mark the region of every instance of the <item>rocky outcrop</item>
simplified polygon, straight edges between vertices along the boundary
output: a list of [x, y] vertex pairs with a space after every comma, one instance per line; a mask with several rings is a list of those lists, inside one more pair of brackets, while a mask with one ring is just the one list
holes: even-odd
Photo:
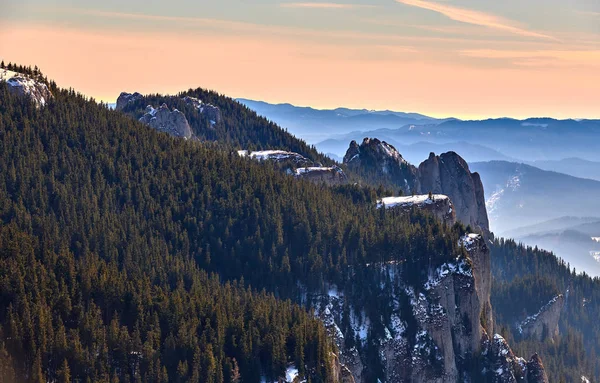
[[538, 313], [532, 316], [528, 317], [525, 321], [518, 325], [518, 331], [525, 337], [531, 337], [543, 341], [549, 338], [553, 338], [559, 335], [559, 327], [558, 325], [565, 302], [564, 296], [561, 294], [552, 299], [549, 303], [542, 307]]
[[7, 82], [9, 92], [16, 95], [29, 97], [36, 105], [38, 107], [43, 107], [53, 96], [47, 85], [44, 82], [36, 80], [27, 75], [5, 69], [0, 69], [0, 82]]
[[494, 326], [492, 308], [490, 299], [491, 295], [491, 288], [492, 280], [490, 251], [485, 240], [481, 235], [475, 234], [468, 234], [461, 238], [460, 243], [467, 251], [472, 262], [475, 279], [477, 282], [477, 292], [479, 300], [482, 306], [481, 313], [482, 325], [488, 334], [494, 334]]
[[324, 183], [331, 186], [347, 184], [348, 180], [346, 175], [341, 168], [334, 166], [332, 167], [307, 167], [297, 168], [295, 172], [295, 176], [300, 179], [305, 179], [315, 183]]
[[450, 199], [444, 195], [414, 195], [416, 196], [398, 197], [388, 197], [378, 201], [378, 208], [384, 207], [388, 209], [394, 209], [408, 212], [415, 208], [429, 212], [439, 220], [449, 225], [456, 223], [456, 216], [454, 207]]
[[[469, 233], [460, 239], [460, 245], [467, 251], [457, 258], [429, 271], [429, 278], [423, 286], [409, 286], [400, 278], [402, 264], [392, 263], [367, 265], [378, 275], [387, 275], [395, 292], [391, 300], [391, 317], [383, 322], [383, 336], [373, 339], [371, 334], [376, 330], [362, 307], [348, 307], [343, 293], [333, 289], [318, 298], [315, 313], [321, 319], [340, 350], [340, 361], [352, 374], [357, 382], [370, 382], [365, 375], [364, 367], [370, 365], [364, 353], [365, 348], [376, 347], [384, 373], [382, 381], [391, 382], [432, 382], [443, 383], [487, 381], [502, 383], [545, 383], [547, 379], [543, 366], [536, 355], [529, 362], [516, 356], [501, 335], [493, 335], [493, 326], [490, 299], [491, 275], [489, 257], [490, 253], [483, 236]], [[481, 376], [473, 375], [472, 361], [481, 355]], [[407, 318], [405, 306], [399, 306], [405, 298], [409, 303], [410, 317], [414, 318], [410, 325], [402, 318]], [[381, 286], [383, 292], [387, 287], [384, 282]]]
[[467, 162], [454, 152], [449, 152], [437, 157], [434, 153], [417, 168], [406, 162], [393, 146], [376, 139], [365, 138], [360, 146], [353, 140], [344, 158], [344, 162], [349, 169], [361, 175], [364, 179], [395, 186], [399, 186], [405, 194], [426, 194], [430, 193], [447, 195], [451, 200], [454, 206], [457, 219], [466, 225], [470, 225], [473, 229], [483, 233], [487, 236], [489, 232], [489, 224], [485, 202], [484, 190], [480, 177], [477, 173], [471, 173]]
[[422, 191], [448, 195], [453, 202], [458, 220], [481, 232], [489, 233], [489, 224], [485, 202], [483, 185], [478, 174], [470, 172], [467, 162], [457, 154], [452, 151], [438, 156], [431, 153], [428, 159], [419, 166], [418, 172]]
[[341, 363], [338, 356], [332, 353], [332, 362], [331, 369], [333, 373], [333, 381], [337, 383], [356, 383], [356, 382], [351, 372], [345, 365]]
[[180, 137], [188, 139], [192, 137], [192, 130], [184, 114], [176, 109], [171, 111], [166, 104], [162, 104], [158, 109], [156, 109], [149, 105], [146, 109], [146, 113], [140, 118], [140, 122], [144, 123], [157, 130], [168, 133], [176, 137]]
[[119, 96], [117, 100], [116, 106], [116, 110], [122, 110], [130, 103], [134, 102], [143, 98], [143, 95], [137, 92], [133, 93], [122, 92]]
[[187, 104], [192, 106], [197, 109], [200, 113], [205, 115], [212, 123], [213, 125], [222, 122], [222, 116], [221, 112], [219, 108], [215, 106], [210, 104], [206, 104], [197, 98], [189, 96], [182, 97]]
[[398, 186], [403, 190], [404, 194], [420, 193], [419, 179], [416, 168], [408, 163], [394, 147], [386, 142], [375, 139], [365, 138], [360, 146], [356, 141], [352, 141], [343, 161], [349, 168], [361, 174], [367, 179], [371, 176], [380, 176], [378, 181], [382, 180], [386, 183]]

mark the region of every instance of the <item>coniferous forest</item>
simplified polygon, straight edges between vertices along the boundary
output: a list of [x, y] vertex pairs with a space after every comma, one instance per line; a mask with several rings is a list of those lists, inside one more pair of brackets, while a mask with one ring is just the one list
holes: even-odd
[[[352, 276], [354, 286], [364, 264], [398, 259], [406, 263], [406, 278], [416, 283], [425, 278], [426, 265], [441, 263], [461, 251], [457, 243], [462, 227], [448, 228], [429, 216], [416, 213], [409, 216], [374, 209], [372, 189], [355, 187], [329, 188], [295, 180], [270, 167], [245, 160], [228, 150], [177, 139], [152, 130], [124, 115], [51, 84], [55, 97], [43, 108], [37, 108], [25, 98], [10, 95], [5, 84], [0, 84], [0, 224], [2, 235], [0, 273], [0, 317], [3, 376], [14, 376], [16, 381], [187, 381], [228, 382], [241, 375], [244, 382], [258, 382], [262, 375], [275, 380], [293, 362], [315, 382], [331, 381], [330, 353], [334, 349], [319, 321], [285, 299], [299, 300], [301, 294], [322, 289], [328, 281], [344, 286]], [[356, 300], [364, 301], [370, 290], [357, 288], [353, 293]]]
[[[333, 381], [332, 353], [336, 353], [335, 346], [311, 311], [310, 296], [327, 290], [333, 284], [344, 290], [350, 302], [363, 307], [373, 321], [389, 321], [389, 302], [392, 291], [378, 288], [390, 282], [367, 265], [386, 263], [400, 264], [403, 282], [418, 287], [427, 280], [427, 270], [464, 254], [458, 239], [467, 230], [459, 224], [449, 227], [418, 211], [407, 214], [375, 208], [377, 198], [386, 191], [367, 185], [329, 187], [298, 180], [281, 173], [275, 164], [254, 162], [238, 157], [236, 148], [291, 150], [326, 164], [331, 161], [285, 131], [230, 99], [198, 89], [185, 93], [219, 106], [224, 120], [214, 127], [182, 102], [156, 95], [129, 105], [123, 114], [49, 82], [54, 98], [40, 109], [26, 98], [11, 95], [4, 83], [0, 85], [0, 382], [246, 382], [275, 381], [292, 364], [313, 383]], [[492, 302], [501, 331], [519, 354], [541, 353], [552, 382], [578, 382], [583, 369], [591, 377], [600, 376], [600, 364], [595, 357], [600, 347], [600, 281], [575, 273], [549, 253], [520, 246], [511, 241], [497, 240], [491, 247], [494, 278]], [[515, 316], [533, 313], [556, 294], [569, 292], [560, 338], [543, 343], [520, 339], [513, 329]], [[186, 112], [198, 141], [177, 139], [144, 126], [134, 119], [146, 105], [165, 102]], [[370, 338], [382, 337], [382, 326], [373, 326]], [[366, 374], [374, 381], [380, 376], [376, 366]]]

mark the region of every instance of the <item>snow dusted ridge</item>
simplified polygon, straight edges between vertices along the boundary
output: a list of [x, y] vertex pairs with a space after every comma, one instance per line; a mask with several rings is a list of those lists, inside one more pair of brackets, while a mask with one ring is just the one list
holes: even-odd
[[427, 195], [419, 195], [403, 197], [388, 197], [381, 199], [383, 200], [378, 201], [377, 208], [393, 208], [398, 206], [405, 207], [410, 207], [415, 206], [422, 207], [425, 205], [431, 205], [435, 203], [435, 201], [447, 200], [450, 198], [445, 195], [437, 194], [432, 196], [434, 198], [432, 199]]
[[47, 85], [41, 82], [36, 81], [28, 76], [23, 74], [5, 69], [0, 69], [0, 82], [6, 81], [9, 86], [9, 89], [12, 93], [20, 95], [26, 95], [30, 97], [38, 107], [43, 107], [49, 99], [53, 97]]

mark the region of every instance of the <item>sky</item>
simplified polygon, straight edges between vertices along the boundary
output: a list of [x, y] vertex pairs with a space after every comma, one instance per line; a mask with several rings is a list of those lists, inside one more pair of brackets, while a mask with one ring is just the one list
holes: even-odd
[[148, 93], [174, 93], [196, 87], [212, 89], [228, 96], [322, 108], [346, 107], [417, 112], [437, 117], [479, 118], [544, 116], [562, 118], [600, 118], [600, 0], [335, 0], [321, 2], [285, 0], [102, 0], [30, 0], [0, 1], [0, 59], [38, 67], [62, 87], [72, 88], [98, 100], [114, 102], [121, 91]]

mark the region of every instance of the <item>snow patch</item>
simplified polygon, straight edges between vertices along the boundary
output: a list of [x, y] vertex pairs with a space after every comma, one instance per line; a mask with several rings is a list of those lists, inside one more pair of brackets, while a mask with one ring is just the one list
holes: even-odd
[[433, 199], [429, 198], [429, 195], [420, 195], [401, 197], [387, 197], [382, 199], [377, 202], [377, 208], [393, 208], [397, 206], [406, 207], [410, 207], [415, 206], [422, 207], [426, 205], [430, 205], [440, 200], [448, 200], [449, 196], [438, 194], [432, 196]]

